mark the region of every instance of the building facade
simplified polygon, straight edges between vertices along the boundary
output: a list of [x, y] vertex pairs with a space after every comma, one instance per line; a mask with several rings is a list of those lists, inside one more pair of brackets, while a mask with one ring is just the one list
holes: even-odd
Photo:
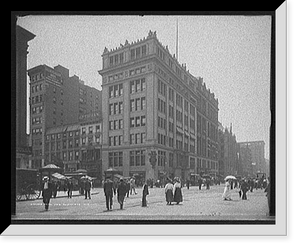
[[247, 146], [243, 146], [239, 148], [241, 149], [240, 150], [239, 154], [240, 158], [240, 163], [241, 173], [240, 175], [244, 177], [254, 177], [253, 167], [252, 164], [252, 160], [251, 151], [249, 147]]
[[27, 124], [27, 66], [28, 42], [33, 39], [34, 39], [35, 35], [20, 26], [16, 26], [16, 117], [15, 123], [16, 125], [16, 168], [29, 168], [29, 159], [31, 155], [31, 147], [29, 147], [26, 130]]
[[249, 148], [249, 149], [251, 152], [251, 157], [252, 169], [251, 169], [253, 177], [257, 175], [255, 174], [259, 172], [263, 173], [267, 173], [269, 171], [266, 169], [265, 152], [265, 142], [261, 140], [260, 141], [240, 142], [239, 145], [241, 149], [244, 148]]
[[[155, 32], [149, 31], [148, 36], [135, 42], [130, 43], [126, 40], [124, 45], [110, 51], [105, 47], [102, 57], [103, 61], [103, 68], [98, 72], [102, 77], [102, 103], [103, 129], [102, 166], [103, 170], [112, 167], [122, 172], [124, 176], [138, 174], [145, 179], [151, 178], [158, 179], [163, 175], [178, 176], [184, 179], [189, 178], [190, 173], [198, 173], [205, 170], [210, 173], [216, 173], [218, 169], [217, 142], [218, 128], [218, 101], [206, 86], [202, 78], [197, 78], [190, 74], [185, 65], [180, 65], [175, 56], [170, 54], [167, 46], [163, 46], [158, 40]], [[156, 154], [154, 167], [152, 166], [149, 159], [152, 152]]]
[[32, 158], [32, 168], [39, 168], [45, 165], [46, 160], [47, 161], [45, 148], [46, 140], [46, 134], [49, 129], [72, 124], [79, 125], [79, 116], [88, 112], [92, 112], [96, 110], [101, 110], [101, 91], [83, 84], [85, 83], [75, 75], [70, 77], [68, 69], [60, 65], [53, 68], [46, 65], [40, 65], [29, 70], [28, 73], [30, 80], [30, 96], [29, 100], [30, 106], [30, 139], [33, 153]]
[[78, 124], [58, 126], [47, 129], [45, 140], [45, 164], [52, 163], [62, 168], [64, 172], [73, 172], [79, 169], [83, 169], [87, 170], [89, 176], [98, 177], [96, 178], [101, 179], [101, 144], [102, 136], [101, 138], [102, 131], [101, 112], [97, 112], [92, 114], [85, 114], [80, 116], [80, 123]]
[[226, 127], [224, 128], [220, 122], [219, 124], [218, 137], [219, 167], [219, 172], [220, 176], [224, 177], [228, 175], [239, 175], [241, 172], [240, 168], [239, 153], [239, 148], [238, 143], [237, 143], [235, 134], [232, 133], [232, 124], [229, 129]]

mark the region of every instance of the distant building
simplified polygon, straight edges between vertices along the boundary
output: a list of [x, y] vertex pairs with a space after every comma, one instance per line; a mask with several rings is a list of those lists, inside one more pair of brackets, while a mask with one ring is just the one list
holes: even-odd
[[259, 172], [266, 173], [267, 169], [266, 168], [266, 164], [264, 156], [265, 154], [265, 142], [263, 141], [251, 141], [249, 142], [241, 142], [239, 143], [240, 149], [247, 148], [251, 151], [251, 155], [252, 171], [253, 176], [254, 176]]
[[255, 176], [253, 170], [252, 160], [251, 151], [249, 147], [247, 146], [240, 146], [240, 151], [239, 155], [240, 159], [240, 166], [241, 170], [239, 175], [240, 175], [243, 177], [253, 177]]
[[231, 124], [229, 131], [227, 127], [226, 126], [225, 130], [221, 123], [219, 123], [218, 135], [219, 141], [219, 173], [221, 176], [234, 175], [238, 175], [240, 170], [239, 167], [239, 148], [237, 143], [235, 134], [232, 133], [232, 126]]
[[96, 178], [101, 179], [101, 152], [102, 130], [101, 112], [92, 113], [80, 116], [80, 123], [76, 124], [66, 125], [49, 128], [46, 132], [45, 145], [44, 152], [45, 150], [45, 164], [52, 163], [64, 169], [64, 172], [73, 172], [79, 169], [83, 169], [87, 170], [89, 176], [98, 177]]
[[[218, 101], [215, 96], [206, 86], [202, 78], [197, 78], [190, 74], [185, 65], [178, 62], [174, 55], [170, 54], [167, 46], [163, 46], [157, 38], [155, 32], [149, 31], [148, 36], [130, 44], [127, 40], [116, 49], [109, 50], [105, 48], [102, 55], [103, 61], [103, 68], [98, 72], [102, 76], [103, 142], [103, 170], [112, 167], [122, 172], [125, 177], [136, 174], [145, 179], [151, 178], [160, 179], [167, 175], [171, 177], [178, 176], [185, 180], [189, 178], [191, 173], [206, 172], [210, 174], [216, 174], [218, 170], [217, 141], [218, 131]], [[155, 153], [154, 167], [149, 161], [151, 153]]]
[[88, 113], [97, 111], [101, 111], [101, 91], [86, 85], [75, 75], [70, 77], [68, 69], [60, 65], [53, 68], [46, 65], [40, 65], [28, 70], [28, 74], [30, 79], [30, 96], [29, 100], [30, 106], [30, 128], [31, 142], [33, 154], [32, 159], [32, 168], [39, 168], [44, 166], [47, 161], [45, 148], [46, 140], [46, 136], [45, 136], [49, 129], [59, 127], [66, 125], [79, 125], [79, 116]]
[[27, 120], [27, 75], [26, 77], [27, 70], [27, 66], [28, 42], [33, 39], [34, 39], [35, 35], [20, 26], [16, 26], [16, 124], [16, 168], [30, 168], [29, 159], [31, 155], [31, 149], [29, 146], [26, 132]]

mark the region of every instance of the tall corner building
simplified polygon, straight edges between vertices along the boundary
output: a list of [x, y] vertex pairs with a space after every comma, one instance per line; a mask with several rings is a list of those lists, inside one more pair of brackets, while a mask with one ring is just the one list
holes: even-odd
[[[47, 134], [51, 129], [68, 125], [80, 125], [80, 118], [84, 115], [101, 111], [101, 91], [86, 85], [77, 75], [69, 76], [69, 69], [59, 65], [52, 68], [46, 65], [39, 65], [28, 70], [28, 74], [30, 79], [30, 96], [29, 100], [30, 108], [30, 140], [32, 147], [32, 153], [31, 168], [41, 168], [46, 164], [53, 161], [54, 156], [59, 152], [61, 147], [58, 143], [63, 144], [63, 140], [57, 141], [56, 146], [50, 147], [50, 152], [47, 148]], [[58, 159], [63, 160], [64, 165], [70, 165], [69, 161], [60, 156]], [[66, 147], [66, 151], [70, 148]], [[64, 134], [58, 134], [63, 136]]]
[[[102, 166], [104, 171], [108, 168], [114, 168], [122, 172], [124, 176], [131, 176], [138, 173], [144, 179], [152, 178], [156, 180], [166, 176], [172, 177], [178, 176], [185, 180], [189, 178], [192, 173], [198, 174], [202, 172], [217, 174], [218, 170], [217, 140], [218, 134], [218, 101], [206, 86], [202, 78], [197, 78], [190, 74], [185, 65], [180, 65], [175, 56], [170, 54], [167, 46], [163, 46], [157, 38], [156, 32], [149, 31], [148, 36], [142, 39], [130, 43], [126, 40], [120, 47], [110, 50], [105, 47], [103, 54], [103, 68], [98, 72], [102, 77], [102, 106], [103, 128], [102, 155]], [[156, 153], [155, 166], [150, 165], [150, 153]]]

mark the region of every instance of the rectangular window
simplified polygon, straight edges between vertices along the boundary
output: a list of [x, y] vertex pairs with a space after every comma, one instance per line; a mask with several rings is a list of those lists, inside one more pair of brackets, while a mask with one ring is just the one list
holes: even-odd
[[124, 53], [121, 53], [119, 54], [120, 58], [120, 63], [123, 63], [124, 61]]
[[140, 117], [136, 117], [135, 119], [136, 123], [135, 121], [135, 126], [138, 127], [141, 125], [141, 121]]
[[130, 81], [130, 93], [134, 93], [135, 91], [135, 86], [134, 81]]
[[135, 120], [133, 116], [131, 119], [130, 117], [130, 127], [135, 127]]
[[136, 92], [140, 92], [141, 90], [141, 83], [139, 79], [138, 80], [137, 79], [135, 83], [136, 85]]
[[141, 132], [141, 142], [142, 144], [145, 143], [146, 135], [144, 131], [142, 134]]
[[138, 134], [135, 134], [135, 140], [136, 144], [140, 144], [141, 142], [141, 137], [140, 133], [136, 133]]
[[139, 98], [135, 99], [136, 104], [135, 102], [136, 106], [135, 104], [137, 112], [139, 109], [140, 111], [141, 106], [141, 102], [140, 98]]
[[144, 91], [146, 89], [146, 85], [145, 78], [142, 78], [141, 81], [141, 91]]
[[141, 55], [141, 48], [139, 47], [137, 48], [136, 49], [136, 58], [139, 58]]
[[123, 102], [119, 102], [119, 114], [122, 114], [123, 112]]
[[123, 120], [121, 118], [119, 121], [119, 129], [123, 129]]
[[146, 122], [146, 116], [141, 116], [141, 126], [145, 126]]
[[113, 104], [109, 104], [109, 115], [113, 115], [114, 113], [114, 105]]
[[130, 151], [130, 166], [135, 166], [135, 152], [134, 151]]
[[134, 134], [130, 134], [130, 144], [135, 144], [135, 135]]
[[146, 108], [146, 101], [145, 97], [142, 97], [141, 100], [141, 110], [145, 110]]
[[131, 60], [135, 59], [135, 49], [132, 49], [130, 52], [130, 58]]
[[146, 45], [143, 45], [142, 48], [142, 56], [145, 56], [146, 54]]
[[132, 99], [130, 101], [130, 112], [136, 111], [135, 110], [135, 101], [136, 100]]

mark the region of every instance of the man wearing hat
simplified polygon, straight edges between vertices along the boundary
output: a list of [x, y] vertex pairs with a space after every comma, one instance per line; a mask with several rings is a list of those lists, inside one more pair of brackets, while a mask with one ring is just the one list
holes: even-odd
[[114, 185], [112, 179], [111, 181], [110, 177], [107, 177], [104, 183], [103, 187], [106, 200], [106, 206], [107, 210], [111, 210], [112, 209], [113, 201], [113, 192], [115, 191], [113, 185]]
[[52, 193], [52, 185], [50, 181], [49, 182], [49, 177], [45, 176], [44, 178], [43, 176], [42, 191], [43, 202], [45, 205], [45, 209], [47, 212], [49, 208], [49, 204]]

